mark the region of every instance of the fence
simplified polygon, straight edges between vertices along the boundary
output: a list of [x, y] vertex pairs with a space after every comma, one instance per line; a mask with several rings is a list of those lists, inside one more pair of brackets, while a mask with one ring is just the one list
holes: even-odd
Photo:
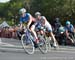
[[0, 37], [5, 38], [17, 38], [17, 36], [16, 31], [10, 30], [7, 28], [3, 28], [1, 29], [0, 30]]

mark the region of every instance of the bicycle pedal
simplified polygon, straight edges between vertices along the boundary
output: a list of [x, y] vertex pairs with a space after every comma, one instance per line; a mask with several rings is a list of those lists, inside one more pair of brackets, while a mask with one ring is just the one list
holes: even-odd
[[37, 48], [38, 48], [38, 44], [36, 42], [32, 42], [34, 43], [34, 47]]

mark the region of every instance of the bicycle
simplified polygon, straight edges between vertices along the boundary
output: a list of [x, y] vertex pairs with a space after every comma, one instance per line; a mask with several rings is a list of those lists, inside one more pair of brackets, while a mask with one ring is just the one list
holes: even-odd
[[41, 33], [37, 34], [39, 39], [39, 43], [41, 44], [36, 44], [34, 41], [35, 39], [33, 35], [29, 29], [25, 29], [25, 33], [22, 35], [21, 39], [22, 45], [24, 49], [24, 51], [28, 54], [33, 54], [35, 51], [36, 45], [38, 49], [39, 47], [39, 50], [43, 53], [47, 53], [48, 51], [47, 41], [46, 38], [45, 34], [39, 34]]

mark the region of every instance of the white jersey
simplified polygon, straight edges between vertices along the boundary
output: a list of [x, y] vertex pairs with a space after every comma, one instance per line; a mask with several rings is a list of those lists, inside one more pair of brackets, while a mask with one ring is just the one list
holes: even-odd
[[45, 26], [48, 30], [52, 31], [52, 27], [50, 23], [47, 21], [45, 22]]
[[46, 19], [43, 15], [42, 17], [45, 21], [45, 26], [48, 30], [52, 31], [52, 29], [51, 25]]
[[34, 24], [36, 28], [38, 24], [39, 25], [41, 26], [42, 22], [45, 21], [45, 22], [44, 26], [48, 29], [47, 30], [51, 32], [52, 30], [51, 24], [48, 22], [44, 16], [43, 17], [42, 15], [40, 20], [36, 20], [36, 23]]

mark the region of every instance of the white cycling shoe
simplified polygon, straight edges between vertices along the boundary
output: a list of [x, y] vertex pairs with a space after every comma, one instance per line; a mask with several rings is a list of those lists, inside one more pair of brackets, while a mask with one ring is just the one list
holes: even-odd
[[58, 44], [56, 43], [53, 44], [54, 48], [59, 48]]

